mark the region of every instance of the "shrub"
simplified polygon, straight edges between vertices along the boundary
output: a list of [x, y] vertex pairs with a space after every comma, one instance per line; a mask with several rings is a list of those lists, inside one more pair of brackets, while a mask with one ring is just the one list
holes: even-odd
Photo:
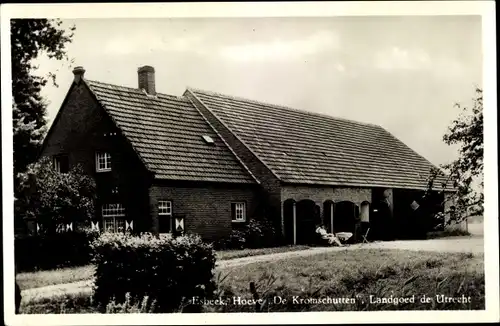
[[470, 236], [471, 234], [470, 232], [457, 228], [453, 228], [455, 229], [446, 229], [442, 231], [436, 231], [427, 233], [427, 238], [430, 239], [447, 237], [464, 236]]
[[[194, 298], [204, 299], [212, 297], [215, 290], [215, 284], [213, 280], [213, 271], [215, 267], [215, 253], [211, 245], [204, 243], [199, 236], [190, 235], [174, 238], [167, 235], [154, 236], [148, 233], [138, 236], [118, 233], [114, 234], [104, 233], [92, 244], [95, 251], [93, 262], [96, 264], [94, 290], [94, 299], [100, 310], [104, 309], [109, 301], [113, 299], [118, 303], [124, 303], [127, 299], [133, 305], [147, 296], [151, 301], [155, 301], [154, 312], [172, 312], [189, 309], [193, 311], [200, 309], [199, 302], [189, 302]], [[129, 299], [125, 296], [129, 291]]]
[[273, 247], [279, 245], [279, 239], [276, 230], [270, 221], [266, 220], [261, 220], [251, 219], [248, 224], [243, 226], [239, 229], [233, 229], [228, 237], [220, 240], [215, 243], [215, 247], [219, 250], [232, 249], [239, 249], [250, 248], [254, 249], [259, 248]]
[[278, 244], [277, 241], [278, 240], [276, 231], [274, 227], [270, 221], [266, 220], [260, 220], [252, 219], [247, 226], [245, 232], [246, 244], [248, 248], [259, 248], [276, 246]]
[[216, 242], [214, 246], [217, 250], [236, 249], [244, 249], [246, 246], [246, 235], [244, 231], [243, 230], [233, 229], [227, 238], [223, 238]]
[[154, 312], [155, 306], [155, 302], [150, 300], [146, 295], [142, 300], [136, 300], [136, 302], [132, 304], [131, 299], [130, 293], [125, 293], [125, 302], [121, 303], [122, 304], [117, 304], [113, 298], [106, 306], [106, 313], [150, 313]]
[[15, 188], [15, 220], [18, 227], [23, 224], [22, 221], [35, 220], [41, 227], [39, 233], [56, 233], [57, 225], [63, 224], [89, 221], [94, 214], [95, 184], [92, 178], [88, 176], [80, 165], [76, 166], [67, 173], [56, 172], [50, 157], [44, 157], [39, 161], [29, 165], [26, 172], [17, 175], [19, 182]]
[[43, 269], [53, 269], [62, 267], [77, 266], [88, 264], [91, 260], [92, 256], [92, 251], [91, 244], [98, 236], [97, 232], [86, 229], [81, 230], [28, 236], [16, 238], [14, 246], [15, 254], [15, 261], [18, 271], [29, 271]]

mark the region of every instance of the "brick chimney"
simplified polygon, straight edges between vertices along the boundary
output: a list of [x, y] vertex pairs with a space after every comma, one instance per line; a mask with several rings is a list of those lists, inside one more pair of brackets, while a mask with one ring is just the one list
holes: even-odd
[[81, 80], [84, 76], [85, 70], [82, 66], [78, 66], [73, 69], [74, 78], [74, 82], [77, 84], [79, 84]]
[[143, 89], [150, 95], [156, 95], [155, 86], [155, 71], [153, 67], [149, 66], [144, 66], [139, 68], [138, 69], [138, 85], [139, 89]]

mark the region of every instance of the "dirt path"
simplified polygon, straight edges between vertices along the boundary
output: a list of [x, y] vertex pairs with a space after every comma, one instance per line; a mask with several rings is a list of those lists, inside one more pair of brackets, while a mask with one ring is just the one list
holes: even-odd
[[[345, 247], [317, 247], [304, 250], [278, 253], [257, 256], [253, 256], [221, 261], [217, 263], [217, 269], [222, 269], [230, 267], [240, 266], [253, 263], [266, 262], [297, 257], [302, 257], [329, 252], [348, 250], [377, 249], [396, 249], [418, 251], [459, 252], [484, 253], [484, 241], [482, 237], [478, 236], [472, 236], [470, 237], [453, 237], [438, 239], [426, 240], [398, 241], [378, 242], [363, 244], [358, 244]], [[23, 290], [22, 293], [23, 302], [27, 302], [44, 298], [48, 298], [65, 294], [73, 294], [92, 291], [92, 280], [86, 280], [72, 283], [60, 284]]]

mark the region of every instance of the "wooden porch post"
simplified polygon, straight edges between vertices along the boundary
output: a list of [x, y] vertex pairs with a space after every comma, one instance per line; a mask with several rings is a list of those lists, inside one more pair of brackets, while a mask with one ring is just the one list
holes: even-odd
[[335, 203], [331, 202], [331, 206], [330, 219], [330, 224], [331, 222], [330, 226], [331, 230], [330, 231], [333, 235], [334, 231], [333, 225], [334, 215], [334, 204]]
[[284, 202], [282, 202], [280, 203], [281, 215], [281, 231], [282, 235], [284, 238], [286, 237], [285, 230], [284, 212]]
[[293, 243], [295, 246], [296, 242], [297, 228], [296, 222], [296, 204], [294, 201], [293, 206]]

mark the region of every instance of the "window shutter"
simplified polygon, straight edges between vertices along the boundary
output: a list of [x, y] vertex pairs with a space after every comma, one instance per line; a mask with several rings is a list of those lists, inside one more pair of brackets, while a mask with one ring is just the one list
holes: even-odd
[[236, 203], [231, 203], [231, 214], [232, 220], [235, 220], [236, 218]]

